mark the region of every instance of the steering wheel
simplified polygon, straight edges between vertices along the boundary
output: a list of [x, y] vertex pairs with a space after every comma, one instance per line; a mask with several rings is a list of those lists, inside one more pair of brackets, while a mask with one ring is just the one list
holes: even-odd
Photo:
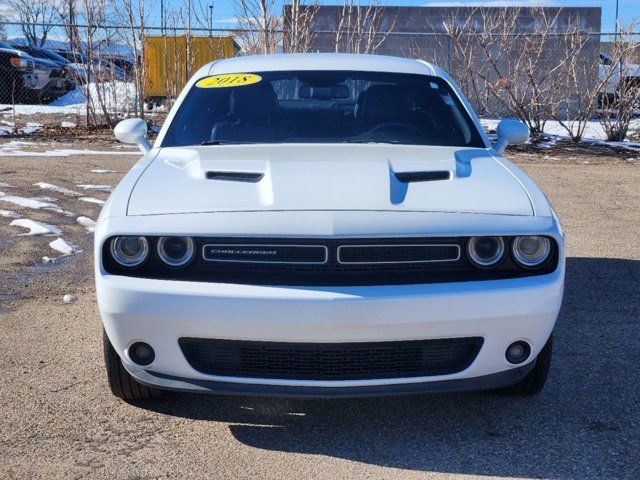
[[386, 122], [375, 127], [367, 132], [368, 134], [374, 133], [380, 130], [389, 129], [400, 127], [406, 130], [411, 130], [423, 136], [423, 132], [417, 127], [413, 125], [396, 122]]

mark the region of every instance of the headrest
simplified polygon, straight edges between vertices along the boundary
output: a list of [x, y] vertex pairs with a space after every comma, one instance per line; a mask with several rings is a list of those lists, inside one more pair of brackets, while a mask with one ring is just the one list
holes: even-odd
[[271, 116], [277, 111], [278, 104], [276, 95], [270, 83], [268, 82], [261, 82], [256, 84], [238, 87], [234, 88], [230, 97], [230, 110], [231, 114], [241, 119], [249, 120], [254, 119], [262, 120]]
[[356, 108], [356, 117], [360, 120], [367, 120], [368, 118], [391, 117], [397, 117], [407, 114], [407, 109], [403, 92], [398, 86], [392, 85], [372, 85], [359, 95]]

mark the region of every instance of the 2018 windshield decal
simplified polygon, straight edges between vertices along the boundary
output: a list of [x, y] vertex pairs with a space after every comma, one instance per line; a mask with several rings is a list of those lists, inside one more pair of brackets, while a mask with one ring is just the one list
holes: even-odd
[[199, 88], [223, 88], [244, 86], [254, 84], [261, 81], [262, 77], [258, 75], [246, 73], [235, 73], [233, 74], [223, 74], [207, 77], [200, 80], [194, 85]]

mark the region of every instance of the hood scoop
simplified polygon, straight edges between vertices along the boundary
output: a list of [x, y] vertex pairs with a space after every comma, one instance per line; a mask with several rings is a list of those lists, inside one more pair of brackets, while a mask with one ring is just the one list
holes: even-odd
[[425, 182], [429, 181], [450, 180], [450, 171], [414, 171], [412, 172], [392, 172], [395, 176], [400, 182], [404, 183]]
[[207, 179], [212, 180], [229, 181], [249, 183], [258, 183], [264, 178], [265, 174], [260, 172], [246, 172], [224, 171], [207, 171], [205, 175]]

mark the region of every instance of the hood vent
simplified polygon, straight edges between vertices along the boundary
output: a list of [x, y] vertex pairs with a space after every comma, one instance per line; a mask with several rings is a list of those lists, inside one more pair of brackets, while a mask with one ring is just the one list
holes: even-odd
[[206, 171], [206, 178], [212, 180], [229, 181], [251, 183], [257, 183], [261, 181], [264, 176], [264, 173], [256, 172], [242, 172], [220, 171]]
[[402, 183], [407, 183], [422, 182], [431, 181], [446, 180], [450, 179], [450, 171], [416, 171], [414, 172], [394, 172], [395, 177]]

